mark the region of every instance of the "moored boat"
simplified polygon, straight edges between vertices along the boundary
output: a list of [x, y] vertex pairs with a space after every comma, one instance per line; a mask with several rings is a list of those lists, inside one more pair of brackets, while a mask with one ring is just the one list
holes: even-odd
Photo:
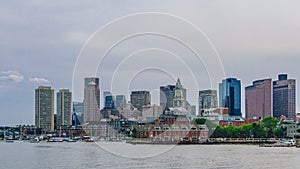
[[41, 142], [37, 139], [34, 139], [30, 140], [30, 143], [37, 143]]
[[85, 142], [96, 142], [92, 139], [86, 139]]
[[76, 140], [74, 140], [70, 138], [70, 139], [67, 140], [67, 142], [76, 142]]

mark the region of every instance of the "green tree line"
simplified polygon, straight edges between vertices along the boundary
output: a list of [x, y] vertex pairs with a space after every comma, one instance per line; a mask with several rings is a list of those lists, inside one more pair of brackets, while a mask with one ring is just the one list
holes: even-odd
[[239, 127], [231, 126], [224, 126], [224, 127], [217, 125], [206, 119], [200, 118], [195, 119], [194, 122], [196, 124], [206, 124], [209, 129], [209, 134], [211, 138], [276, 138], [281, 138], [285, 137], [284, 129], [279, 126], [279, 123], [277, 119], [273, 117], [267, 117], [265, 118], [259, 122], [250, 124], [246, 124]]

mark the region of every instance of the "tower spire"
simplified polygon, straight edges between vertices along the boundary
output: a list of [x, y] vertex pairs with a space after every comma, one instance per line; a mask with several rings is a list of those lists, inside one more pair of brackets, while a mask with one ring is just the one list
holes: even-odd
[[176, 87], [182, 88], [182, 85], [180, 79], [178, 78], [176, 83]]

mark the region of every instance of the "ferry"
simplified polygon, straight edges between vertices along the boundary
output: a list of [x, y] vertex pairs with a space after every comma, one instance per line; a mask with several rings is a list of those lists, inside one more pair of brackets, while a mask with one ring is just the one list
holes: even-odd
[[262, 147], [291, 147], [295, 146], [295, 140], [291, 139], [292, 140], [283, 140], [273, 144], [264, 144], [258, 146]]

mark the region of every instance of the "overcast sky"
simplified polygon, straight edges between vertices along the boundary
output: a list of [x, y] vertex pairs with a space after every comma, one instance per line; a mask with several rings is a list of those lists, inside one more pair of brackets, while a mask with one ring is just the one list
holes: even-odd
[[[92, 51], [82, 47], [87, 41], [87, 47], [95, 45], [99, 50], [104, 46], [99, 29], [110, 22], [119, 18], [137, 13], [150, 12], [162, 13], [180, 17], [201, 30], [203, 34], [209, 38], [219, 55], [221, 63], [212, 64], [194, 61], [195, 55], [181, 43], [173, 39], [155, 35], [145, 35], [131, 38], [120, 43], [108, 53], [99, 66], [95, 74], [101, 78], [101, 91], [112, 90], [114, 94], [128, 94], [128, 91], [118, 90], [118, 86], [125, 85], [128, 90], [143, 89], [153, 91], [153, 103], [158, 103], [158, 86], [175, 82], [176, 77], [181, 77], [183, 85], [187, 88], [189, 102], [197, 105], [197, 89], [216, 88], [218, 79], [210, 83], [209, 72], [222, 69], [223, 64], [225, 77], [236, 77], [242, 81], [243, 90], [242, 95], [244, 100], [244, 87], [251, 84], [253, 80], [268, 78], [277, 79], [277, 73], [288, 73], [290, 78], [300, 79], [299, 69], [300, 57], [300, 20], [299, 1], [269, 0], [246, 0], [242, 1], [234, 0], [178, 1], [127, 1], [111, 2], [111, 0], [67, 1], [9, 1], [1, 1], [0, 11], [0, 125], [33, 124], [34, 120], [34, 89], [39, 85], [50, 85], [57, 91], [62, 88], [70, 88], [78, 86], [74, 92], [74, 100], [82, 101], [82, 91], [80, 87], [84, 81], [73, 80], [73, 74], [78, 56], [86, 59], [85, 54]], [[117, 29], [113, 29], [107, 37], [115, 38], [120, 31], [130, 31], [141, 25], [148, 25], [154, 29], [158, 25], [165, 31], [174, 32], [178, 31], [182, 37], [193, 43], [203, 40], [198, 46], [206, 45], [207, 39], [191, 38], [192, 34], [188, 24], [184, 26], [187, 31], [182, 31], [181, 27], [175, 27], [171, 24], [163, 22], [163, 17], [156, 20], [146, 19], [139, 22], [128, 22]], [[88, 60], [89, 65], [81, 62], [81, 68], [89, 70], [94, 60]], [[117, 80], [111, 80], [114, 73]], [[93, 38], [98, 34], [100, 39]], [[299, 111], [299, 101], [296, 107]], [[79, 55], [82, 48], [83, 54]], [[207, 55], [206, 50], [202, 55]], [[95, 63], [99, 61], [95, 57]], [[300, 92], [296, 90], [299, 97]]]

